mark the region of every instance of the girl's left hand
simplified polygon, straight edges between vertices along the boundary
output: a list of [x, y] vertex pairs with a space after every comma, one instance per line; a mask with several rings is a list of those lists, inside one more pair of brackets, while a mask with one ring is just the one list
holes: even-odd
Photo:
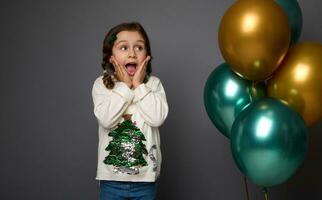
[[129, 88], [132, 88], [132, 81], [125, 69], [125, 67], [121, 66], [116, 60], [114, 56], [111, 56], [110, 60], [110, 63], [114, 64], [113, 65], [115, 70], [115, 74], [118, 80], [125, 83]]
[[152, 57], [148, 56], [146, 58], [139, 67], [135, 74], [134, 75], [132, 79], [132, 85], [134, 89], [140, 85], [144, 80], [146, 73], [146, 68], [148, 64], [148, 63], [151, 58]]

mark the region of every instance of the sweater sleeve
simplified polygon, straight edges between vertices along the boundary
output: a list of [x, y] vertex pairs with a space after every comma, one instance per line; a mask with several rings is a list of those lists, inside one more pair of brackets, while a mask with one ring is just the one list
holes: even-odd
[[116, 82], [116, 83], [113, 89], [107, 89], [103, 83], [102, 78], [98, 78], [93, 85], [92, 94], [94, 106], [94, 113], [100, 125], [105, 128], [109, 129], [117, 125], [126, 109], [132, 101], [134, 97], [133, 91], [127, 87], [125, 83], [121, 82]]
[[159, 79], [155, 77], [150, 77], [153, 78], [151, 85], [151, 87], [148, 87], [147, 84], [142, 84], [137, 87], [134, 91], [134, 98], [133, 102], [137, 105], [138, 110], [145, 123], [152, 127], [158, 127], [162, 125], [162, 124], [165, 120], [168, 114], [168, 106], [165, 92], [160, 80]]

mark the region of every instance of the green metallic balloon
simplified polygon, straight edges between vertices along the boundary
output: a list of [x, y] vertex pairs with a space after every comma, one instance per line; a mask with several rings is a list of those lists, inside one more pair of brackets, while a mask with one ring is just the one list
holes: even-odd
[[302, 24], [303, 22], [301, 9], [297, 1], [298, 0], [275, 0], [276, 3], [280, 5], [286, 14], [288, 18], [288, 22], [291, 28], [291, 44], [293, 44], [297, 42], [300, 36], [302, 29]]
[[284, 182], [292, 176], [303, 162], [308, 148], [308, 131], [304, 121], [300, 115], [277, 99], [268, 97], [269, 98], [263, 98], [251, 104], [240, 113], [233, 124], [231, 136], [231, 148], [234, 159], [241, 172], [256, 184], [265, 187], [277, 185]]
[[250, 81], [243, 79], [230, 70], [229, 65], [224, 63], [215, 68], [214, 70], [209, 76], [204, 89], [204, 103], [207, 113], [209, 117], [213, 123], [222, 134], [229, 138], [232, 125], [237, 115], [241, 112], [243, 108], [251, 102], [260, 98], [265, 95], [265, 85], [263, 82], [259, 84], [254, 84]]

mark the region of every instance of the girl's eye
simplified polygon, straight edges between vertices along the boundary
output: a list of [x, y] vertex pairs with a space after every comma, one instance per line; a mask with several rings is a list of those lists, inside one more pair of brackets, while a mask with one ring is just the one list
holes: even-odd
[[121, 45], [120, 50], [125, 51], [129, 48], [126, 46], [122, 46]]
[[135, 49], [136, 51], [140, 51], [144, 50], [144, 47], [142, 46], [136, 46]]

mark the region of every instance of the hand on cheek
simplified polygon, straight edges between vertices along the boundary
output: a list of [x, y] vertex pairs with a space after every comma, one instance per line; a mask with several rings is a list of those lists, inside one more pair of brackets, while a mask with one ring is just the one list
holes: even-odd
[[148, 63], [151, 58], [152, 57], [148, 56], [146, 58], [138, 68], [132, 79], [133, 87], [135, 88], [139, 86], [139, 85], [143, 83], [146, 73], [146, 68], [148, 64]]
[[114, 57], [115, 56], [111, 56], [109, 61], [113, 64], [115, 70], [115, 74], [118, 80], [125, 83], [129, 88], [132, 88], [132, 83], [131, 79], [126, 71], [124, 67], [119, 64]]

